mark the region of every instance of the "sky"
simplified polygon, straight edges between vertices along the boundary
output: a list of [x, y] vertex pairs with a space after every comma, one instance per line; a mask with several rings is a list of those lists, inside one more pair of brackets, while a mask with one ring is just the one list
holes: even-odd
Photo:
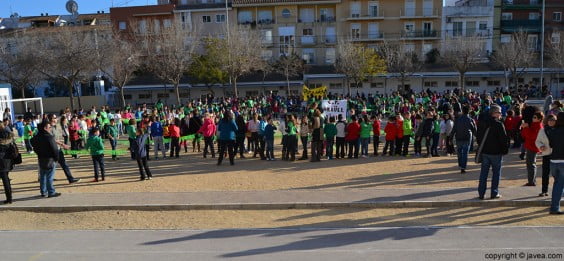
[[[52, 15], [56, 14], [63, 15], [67, 14], [65, 7], [67, 0], [0, 0], [0, 17], [9, 17], [12, 12], [16, 12], [21, 16], [37, 16], [43, 13], [48, 13]], [[95, 13], [102, 10], [109, 12], [110, 7], [130, 6], [147, 5], [156, 4], [157, 0], [75, 0], [79, 6], [79, 13], [83, 14], [90, 13]], [[447, 4], [452, 3], [456, 0], [443, 0]]]
[[[48, 13], [52, 15], [56, 14], [60, 15], [64, 15], [68, 14], [65, 7], [67, 0], [0, 0], [0, 17], [9, 17], [12, 12], [16, 12], [21, 16], [38, 16], [42, 13]], [[113, 7], [130, 6], [134, 6], [152, 4], [156, 4], [157, 0], [75, 0], [79, 6], [78, 10], [79, 14], [94, 13], [104, 10], [107, 14], [113, 3]]]

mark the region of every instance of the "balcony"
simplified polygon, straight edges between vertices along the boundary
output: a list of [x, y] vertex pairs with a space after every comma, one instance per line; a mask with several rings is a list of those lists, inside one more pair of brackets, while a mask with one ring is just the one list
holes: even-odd
[[507, 10], [537, 10], [542, 8], [542, 0], [533, 1], [529, 0], [503, 0], [502, 3], [502, 9]]
[[385, 19], [384, 11], [382, 10], [377, 13], [372, 13], [354, 14], [350, 14], [350, 16], [345, 19], [348, 21], [357, 21], [376, 20], [381, 20]]
[[428, 31], [402, 31], [401, 36], [402, 39], [422, 39], [420, 40], [427, 39], [436, 39], [440, 38], [440, 37], [439, 33], [435, 30], [432, 30]]
[[439, 9], [429, 8], [422, 8], [424, 9], [418, 8], [404, 8], [400, 10], [400, 18], [411, 18], [409, 19], [416, 18], [439, 18]]
[[304, 45], [315, 45], [316, 43], [316, 37], [314, 36], [301, 36], [301, 44]]
[[530, 20], [526, 19], [528, 20], [502, 20], [501, 23], [501, 30], [507, 32], [517, 32], [522, 30], [526, 32], [541, 32], [542, 20], [539, 19], [535, 20]]
[[363, 42], [380, 41], [384, 40], [384, 34], [382, 33], [369, 33], [367, 34], [363, 34], [357, 35], [356, 34], [354, 38], [351, 38], [351, 41], [356, 42]]
[[493, 36], [491, 30], [476, 30], [466, 29], [466, 33], [460, 30], [447, 30], [446, 29], [445, 34], [450, 37], [489, 37]]
[[325, 44], [332, 45], [337, 43], [337, 39], [336, 36], [332, 35], [334, 36], [328, 36], [324, 37], [323, 41]]
[[320, 18], [315, 22], [322, 23], [332, 23], [336, 22], [336, 17], [334, 16], [320, 16]]

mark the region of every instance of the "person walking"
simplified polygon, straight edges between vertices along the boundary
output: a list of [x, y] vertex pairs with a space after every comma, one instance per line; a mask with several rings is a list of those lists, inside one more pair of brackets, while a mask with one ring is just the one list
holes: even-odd
[[[564, 112], [560, 112], [557, 116], [557, 120], [554, 129], [548, 136], [550, 148], [552, 148], [550, 168], [552, 175], [554, 178], [554, 183], [552, 193], [552, 197], [550, 210], [549, 214], [564, 214], [564, 212], [560, 210], [560, 202], [562, 197], [564, 186]], [[540, 148], [542, 152], [548, 148], [545, 146]]]
[[473, 120], [468, 115], [469, 111], [469, 107], [465, 106], [462, 109], [462, 114], [456, 119], [450, 136], [456, 139], [457, 152], [458, 166], [460, 169], [461, 174], [465, 174], [467, 167], [468, 155], [470, 147], [470, 143], [473, 139], [473, 137], [476, 133], [477, 129], [475, 124]]
[[14, 159], [16, 159], [12, 156], [17, 154], [17, 146], [14, 141], [14, 137], [12, 133], [8, 131], [3, 128], [0, 128], [0, 176], [2, 180], [6, 199], [3, 203], [6, 204], [13, 204], [12, 190], [9, 176], [9, 172], [13, 170], [14, 163]]
[[74, 178], [67, 163], [66, 162], [63, 149], [69, 149], [70, 147], [64, 144], [64, 141], [62, 127], [57, 121], [57, 116], [53, 114], [47, 115], [51, 125], [51, 133], [53, 136], [58, 147], [58, 154], [59, 152], [58, 162], [62, 169], [70, 185], [71, 184], [76, 183], [80, 181], [80, 179]]
[[238, 129], [236, 124], [233, 118], [233, 114], [229, 111], [224, 114], [224, 117], [220, 121], [218, 125], [217, 129], [219, 133], [219, 150], [218, 161], [217, 166], [221, 165], [226, 151], [228, 152], [229, 157], [230, 165], [234, 165], [234, 147], [235, 143], [236, 133]]
[[57, 145], [54, 138], [50, 132], [51, 126], [48, 121], [42, 121], [38, 126], [38, 134], [34, 137], [30, 141], [36, 154], [37, 154], [38, 160], [40, 179], [40, 191], [42, 197], [57, 197], [61, 195], [61, 193], [56, 192], [53, 182], [55, 173], [55, 164], [59, 159], [59, 154]]
[[477, 141], [480, 146], [484, 142], [481, 155], [482, 159], [478, 190], [479, 198], [484, 199], [487, 187], [487, 180], [490, 166], [492, 170], [491, 193], [491, 199], [502, 198], [498, 188], [500, 183], [503, 155], [508, 154], [510, 140], [505, 130], [504, 124], [500, 120], [502, 115], [500, 106], [492, 105], [489, 111], [489, 117], [485, 117], [480, 123], [477, 130]]
[[144, 133], [144, 129], [140, 128], [136, 130], [136, 139], [134, 144], [133, 149], [135, 155], [139, 170], [140, 176], [140, 181], [147, 180], [152, 180], [152, 175], [148, 165], [148, 161], [147, 158], [148, 152], [146, 149], [145, 145], [148, 141], [148, 134]]
[[[98, 182], [100, 176], [102, 181], [105, 181], [105, 175], [104, 152], [104, 143], [100, 136], [100, 132], [99, 128], [95, 127], [91, 130], [91, 134], [86, 143], [85, 149], [89, 150], [92, 160], [94, 168], [94, 178], [93, 182]], [[132, 152], [135, 145], [134, 143], [132, 147]]]
[[545, 147], [545, 150], [541, 150], [542, 160], [542, 185], [541, 192], [538, 197], [543, 197], [548, 196], [548, 189], [550, 174], [550, 165], [552, 149], [550, 147], [548, 137], [554, 129], [556, 125], [556, 119], [557, 119], [555, 115], [549, 115], [546, 117], [544, 129], [539, 131], [535, 144], [537, 148]]
[[541, 151], [537, 148], [535, 143], [539, 132], [543, 127], [541, 123], [544, 117], [543, 113], [539, 111], [534, 113], [531, 124], [524, 122], [521, 126], [521, 135], [525, 141], [524, 145], [526, 152], [526, 162], [528, 181], [524, 186], [536, 186], [536, 164], [537, 154]]

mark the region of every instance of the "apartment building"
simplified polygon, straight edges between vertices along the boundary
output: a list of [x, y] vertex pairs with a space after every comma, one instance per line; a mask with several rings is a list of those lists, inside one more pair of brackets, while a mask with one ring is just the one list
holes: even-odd
[[132, 35], [140, 33], [142, 34], [146, 32], [148, 28], [153, 28], [154, 30], [158, 30], [158, 28], [171, 26], [174, 19], [174, 4], [164, 4], [162, 5], [143, 6], [127, 7], [111, 8], [110, 13], [113, 29], [128, 34]]
[[484, 43], [484, 49], [487, 53], [491, 53], [493, 51], [493, 47], [494, 5], [493, 0], [461, 0], [456, 3], [456, 6], [447, 6], [443, 8], [443, 13], [442, 24], [443, 32], [442, 36], [443, 40], [456, 37], [479, 37]]
[[181, 24], [183, 29], [195, 32], [204, 37], [218, 37], [223, 38], [228, 18], [230, 24], [236, 23], [236, 17], [230, 2], [226, 5], [224, 0], [179, 0], [173, 2], [176, 6], [174, 11], [177, 23]]
[[372, 46], [387, 40], [395, 41], [398, 40], [404, 41], [407, 50], [412, 50], [423, 59], [428, 52], [435, 48], [439, 48], [442, 30], [442, 0], [380, 0], [376, 1], [368, 0], [344, 0], [339, 6], [337, 16], [340, 22], [339, 27], [340, 31], [344, 33], [341, 35], [353, 41]]

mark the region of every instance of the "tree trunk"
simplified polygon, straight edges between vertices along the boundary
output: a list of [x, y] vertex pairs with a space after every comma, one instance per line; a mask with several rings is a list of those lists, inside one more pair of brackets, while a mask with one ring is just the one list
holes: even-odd
[[122, 108], [125, 108], [126, 104], [124, 94], [124, 89], [122, 85], [120, 88], [119, 86], [120, 91], [120, 95]]
[[289, 98], [291, 94], [290, 93], [290, 86], [288, 74], [286, 74], [287, 90], [287, 98]]
[[180, 106], [181, 102], [180, 100], [179, 89], [179, 83], [174, 83], [175, 92], [176, 96], [176, 101], [179, 106]]
[[465, 73], [461, 72], [459, 72], [459, 80], [461, 83], [461, 93], [463, 93], [465, 89]]
[[69, 84], [70, 88], [69, 87], [70, 92], [69, 90], [70, 106], [72, 111], [76, 110], [75, 109], [74, 98], [74, 88], [73, 84], [69, 81], [67, 81], [67, 84]]
[[[25, 86], [23, 86], [19, 89], [21, 89], [21, 98], [23, 99], [27, 98], [25, 96]], [[22, 110], [25, 114], [26, 110], [26, 106], [25, 101], [22, 101]]]
[[237, 78], [235, 77], [233, 77], [232, 82], [234, 90], [234, 94], [235, 98], [238, 98], [238, 93], [237, 82]]

